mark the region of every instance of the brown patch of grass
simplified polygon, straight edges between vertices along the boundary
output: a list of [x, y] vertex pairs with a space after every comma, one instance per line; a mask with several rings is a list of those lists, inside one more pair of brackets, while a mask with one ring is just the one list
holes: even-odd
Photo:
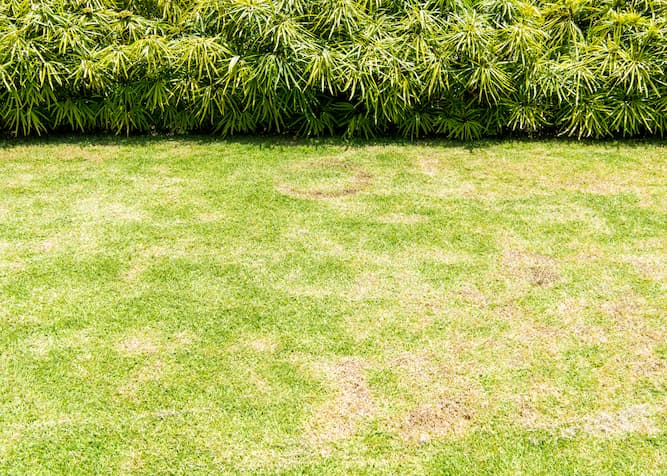
[[316, 250], [321, 253], [326, 251], [326, 255], [342, 257], [347, 257], [350, 251], [344, 246], [328, 237], [300, 225], [287, 229], [284, 235], [285, 239], [292, 241], [297, 241], [303, 244], [303, 246]]
[[270, 383], [264, 378], [255, 370], [249, 367], [245, 371], [243, 376], [245, 381], [252, 384], [255, 390], [260, 393], [265, 397], [270, 395], [272, 387]]
[[538, 380], [531, 383], [526, 392], [521, 394], [511, 396], [509, 400], [515, 403], [517, 410], [515, 418], [518, 423], [526, 430], [536, 430], [541, 429], [545, 430], [552, 429], [560, 423], [553, 416], [547, 415], [540, 409], [541, 405], [547, 399], [562, 401], [563, 397], [554, 383], [548, 380]]
[[610, 413], [606, 412], [600, 412], [594, 415], [586, 416], [578, 427], [583, 432], [595, 435], [616, 436], [631, 434], [653, 435], [658, 433], [659, 429], [654, 418], [655, 411], [651, 406], [644, 404], [639, 404], [626, 407], [618, 411]]
[[[630, 255], [625, 255], [621, 256], [621, 261], [629, 264], [635, 268], [642, 276], [655, 281], [667, 281], [667, 255], [652, 254]], [[667, 248], [667, 243], [665, 243], [665, 248]]]
[[633, 193], [640, 197], [645, 197], [645, 177], [632, 171], [626, 170], [627, 177], [621, 177], [611, 174], [608, 175], [595, 172], [582, 173], [571, 176], [564, 184], [565, 189], [601, 195], [615, 195], [625, 193]]
[[378, 273], [370, 272], [365, 272], [355, 280], [354, 284], [350, 289], [348, 295], [350, 299], [356, 301], [375, 298], [385, 293], [387, 285], [386, 281], [380, 277]]
[[53, 250], [57, 247], [57, 243], [54, 240], [50, 239], [42, 242], [40, 246], [41, 251], [48, 252], [52, 251]]
[[403, 352], [398, 355], [389, 361], [389, 367], [406, 371], [411, 381], [416, 384], [416, 380], [427, 383], [441, 378], [442, 376], [432, 356], [425, 353]]
[[463, 299], [479, 307], [486, 308], [489, 304], [489, 300], [485, 294], [481, 291], [480, 291], [478, 287], [473, 284], [465, 284], [458, 289], [458, 295]]
[[[606, 233], [610, 232], [609, 226], [605, 219], [594, 211], [586, 207], [569, 203], [560, 203], [555, 205], [541, 204], [539, 209], [539, 213], [531, 213], [531, 219], [536, 223], [545, 224], [564, 223], [577, 222], [598, 233]], [[588, 247], [585, 251], [589, 252], [592, 250]]]
[[125, 280], [129, 282], [135, 282], [143, 274], [146, 269], [146, 264], [143, 262], [134, 262], [127, 271], [124, 275]]
[[160, 345], [156, 342], [155, 338], [149, 335], [144, 334], [142, 335], [132, 335], [127, 337], [116, 346], [117, 351], [121, 353], [130, 355], [143, 354], [156, 354], [160, 349]]
[[263, 353], [272, 353], [276, 351], [277, 347], [277, 343], [272, 338], [268, 337], [263, 337], [254, 339], [248, 342], [248, 347], [256, 352]]
[[[442, 366], [432, 354], [416, 352], [403, 352], [389, 361], [389, 367], [399, 372], [401, 384], [412, 398], [416, 396], [416, 402], [409, 405], [407, 411], [400, 412], [392, 418], [393, 423], [391, 425], [404, 440], [412, 442], [426, 442], [433, 438], [439, 438], [449, 435], [461, 435], [470, 427], [474, 416], [484, 404], [484, 399], [475, 382], [471, 381], [468, 377], [474, 370], [461, 362], [452, 362], [453, 366]], [[459, 355], [459, 349], [452, 350], [452, 354]]]
[[318, 366], [318, 373], [328, 381], [334, 392], [333, 398], [325, 402], [313, 411], [313, 417], [308, 423], [306, 430], [307, 437], [311, 444], [318, 447], [353, 436], [362, 420], [371, 417], [375, 414], [377, 406], [366, 380], [366, 371], [371, 367], [368, 362], [358, 358], [344, 358], [332, 363], [323, 363]]
[[408, 413], [400, 427], [399, 433], [404, 440], [426, 442], [433, 438], [440, 438], [449, 435], [462, 435], [469, 425], [472, 418], [472, 410], [459, 401], [443, 399], [435, 402], [422, 404]]
[[311, 161], [301, 162], [292, 166], [297, 174], [302, 170], [312, 168], [339, 169], [343, 171], [351, 177], [347, 180], [339, 180], [335, 187], [322, 187], [302, 188], [298, 186], [283, 184], [277, 186], [277, 190], [281, 193], [295, 198], [310, 199], [318, 200], [319, 199], [342, 198], [355, 195], [369, 188], [372, 181], [372, 176], [365, 170], [359, 166], [337, 160], [324, 159], [317, 161]]
[[637, 317], [646, 306], [646, 300], [642, 297], [634, 295], [631, 291], [627, 294], [624, 294], [618, 299], [603, 303], [601, 307], [602, 311], [610, 317], [622, 320]]
[[144, 460], [141, 451], [131, 448], [126, 454], [124, 458], [121, 461], [120, 465], [120, 469], [123, 474], [133, 474], [144, 466]]
[[551, 266], [538, 265], [529, 267], [530, 275], [530, 281], [533, 286], [546, 287], [550, 287], [556, 282], [557, 282], [560, 276], [557, 272], [555, 272]]
[[505, 250], [501, 260], [501, 267], [514, 279], [518, 278], [529, 283], [532, 287], [551, 287], [561, 279], [560, 275], [557, 270], [557, 264], [552, 258], [528, 252], [514, 248], [510, 248]]
[[53, 349], [57, 348], [57, 339], [52, 336], [40, 336], [29, 340], [28, 347], [32, 353], [41, 358], [46, 357]]
[[296, 198], [317, 200], [335, 198], [341, 198], [355, 195], [366, 189], [367, 178], [371, 176], [356, 176], [356, 182], [338, 190], [327, 190], [329, 191], [315, 189], [311, 190], [300, 190], [294, 187], [288, 186], [279, 186], [278, 191], [283, 194]]
[[432, 177], [437, 175], [440, 173], [441, 167], [440, 161], [434, 157], [422, 157], [417, 161], [417, 165], [420, 171], [424, 174]]
[[[446, 294], [434, 288], [431, 284], [416, 271], [404, 268], [395, 262], [393, 270], [362, 273], [346, 291], [344, 295], [351, 301], [363, 301], [375, 299], [383, 300], [386, 304], [381, 312], [371, 316], [353, 313], [346, 317], [346, 322], [351, 334], [356, 338], [363, 339], [388, 327], [400, 327], [406, 329], [423, 331], [432, 325], [435, 318], [449, 309]], [[396, 321], [397, 312], [404, 316], [400, 321]]]
[[[459, 354], [464, 351], [464, 345], [458, 341], [458, 336], [453, 338], [445, 356], [436, 356], [432, 350], [404, 351], [389, 360], [387, 366], [397, 371], [400, 375], [399, 382], [408, 392], [412, 392], [416, 395], [423, 395], [438, 398], [443, 394], [455, 390], [465, 392], [470, 391], [470, 383], [464, 375], [468, 370], [460, 360], [450, 360], [449, 358]], [[445, 358], [449, 365], [444, 366], [439, 362], [439, 358]]]
[[274, 353], [278, 348], [278, 343], [274, 337], [269, 335], [257, 335], [252, 333], [248, 333], [243, 335], [231, 346], [230, 350], [234, 352], [244, 352], [249, 351], [262, 354], [267, 353]]
[[[512, 324], [512, 329], [505, 334], [505, 339], [503, 343], [510, 343], [517, 346], [515, 359], [521, 360], [528, 357], [524, 352], [529, 354], [537, 348], [548, 354], [557, 354], [563, 345], [566, 345], [569, 332], [558, 327], [547, 325], [533, 321], [519, 311], [509, 316], [508, 319]], [[588, 335], [589, 329], [581, 330]]]
[[190, 346], [196, 339], [196, 335], [189, 331], [180, 331], [173, 335], [173, 341], [175, 346], [177, 347]]
[[127, 355], [146, 355], [162, 353], [172, 353], [183, 347], [191, 345], [195, 341], [195, 336], [189, 331], [183, 331], [173, 334], [168, 335], [151, 329], [144, 329], [128, 335], [116, 345], [116, 349], [119, 353]]
[[27, 187], [31, 185], [35, 179], [35, 175], [26, 173], [21, 173], [17, 174], [13, 174], [7, 177], [3, 177], [2, 188], [23, 188]]

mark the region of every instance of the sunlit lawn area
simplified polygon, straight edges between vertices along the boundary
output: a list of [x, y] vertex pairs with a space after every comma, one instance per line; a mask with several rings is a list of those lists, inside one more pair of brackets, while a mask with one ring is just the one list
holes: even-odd
[[87, 138], [0, 144], [0, 474], [203, 474], [237, 472], [336, 474], [665, 474], [667, 470], [667, 145], [656, 143], [487, 142], [470, 147], [441, 142], [412, 145], [389, 143], [347, 145], [333, 141], [154, 139]]

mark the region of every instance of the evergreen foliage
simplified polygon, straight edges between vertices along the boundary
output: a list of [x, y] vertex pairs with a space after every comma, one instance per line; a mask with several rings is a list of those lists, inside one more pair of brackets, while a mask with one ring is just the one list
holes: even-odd
[[437, 135], [466, 140], [492, 135], [520, 134], [589, 137], [663, 135], [667, 129], [667, 0], [525, 0], [0, 0], [0, 130], [19, 135], [40, 134], [52, 131], [177, 132], [335, 134], [364, 137], [395, 133], [409, 138]]

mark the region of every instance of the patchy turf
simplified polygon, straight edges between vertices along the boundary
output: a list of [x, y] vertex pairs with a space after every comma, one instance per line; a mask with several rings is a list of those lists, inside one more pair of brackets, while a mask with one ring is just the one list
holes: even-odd
[[471, 149], [446, 143], [350, 145], [328, 142], [170, 140], [166, 139], [63, 139], [3, 144], [0, 155], [0, 474], [59, 473], [208, 474], [212, 472], [315, 473], [556, 474], [665, 474], [667, 464], [667, 146], [633, 143], [587, 145], [563, 142], [482, 143]]

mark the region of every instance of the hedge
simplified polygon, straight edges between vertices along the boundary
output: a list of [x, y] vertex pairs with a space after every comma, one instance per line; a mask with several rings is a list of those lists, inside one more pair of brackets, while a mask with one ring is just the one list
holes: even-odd
[[566, 0], [562, 1], [466, 0], [89, 0], [0, 0], [0, 132], [21, 135], [66, 131], [132, 133], [162, 132], [285, 133], [306, 136], [336, 134], [351, 136], [398, 135], [411, 138], [437, 135], [466, 140], [484, 136], [515, 135], [564, 135], [577, 137], [662, 136], [667, 129], [667, 0]]

